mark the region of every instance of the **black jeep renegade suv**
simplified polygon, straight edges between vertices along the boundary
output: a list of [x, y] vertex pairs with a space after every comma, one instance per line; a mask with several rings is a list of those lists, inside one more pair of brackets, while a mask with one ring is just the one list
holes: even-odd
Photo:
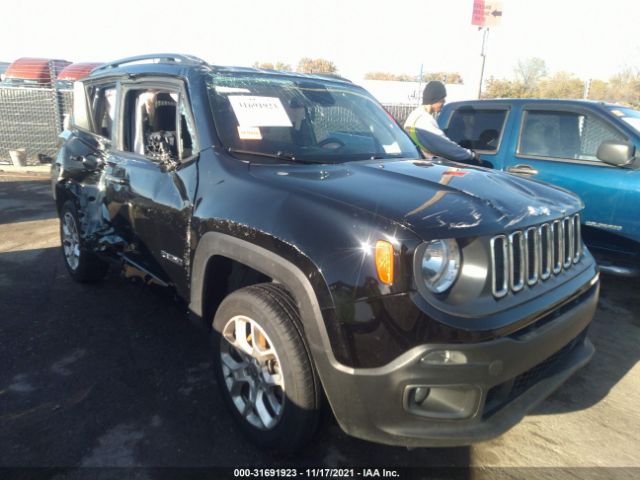
[[426, 161], [402, 129], [367, 91], [341, 78], [209, 65], [192, 56], [166, 54], [128, 58], [100, 67], [75, 87], [72, 122], [53, 168], [53, 188], [61, 223], [62, 249], [69, 274], [81, 283], [101, 279], [110, 264], [174, 290], [211, 329], [219, 387], [232, 413], [253, 441], [274, 452], [298, 448], [312, 437], [325, 399], [342, 428], [351, 435], [383, 443], [410, 446], [460, 446], [504, 433], [590, 359], [594, 350], [585, 333], [595, 311], [599, 286], [597, 268], [580, 235], [580, 201], [566, 191], [499, 172], [438, 161]]

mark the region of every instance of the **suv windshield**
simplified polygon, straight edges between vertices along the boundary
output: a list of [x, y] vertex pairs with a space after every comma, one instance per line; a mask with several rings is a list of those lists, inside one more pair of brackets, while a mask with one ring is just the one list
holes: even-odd
[[415, 158], [420, 157], [418, 150], [408, 137], [392, 118], [365, 90], [353, 85], [324, 81], [320, 78], [309, 78], [256, 73], [216, 72], [211, 75], [208, 85], [208, 92], [216, 128], [224, 146], [238, 154], [300, 161], [337, 163], [356, 160], [406, 157]]

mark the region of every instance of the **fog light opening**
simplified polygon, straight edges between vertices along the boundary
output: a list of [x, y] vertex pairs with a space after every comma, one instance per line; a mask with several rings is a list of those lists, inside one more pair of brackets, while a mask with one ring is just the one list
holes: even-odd
[[430, 391], [430, 387], [418, 387], [414, 389], [412, 393], [413, 397], [413, 403], [414, 403], [419, 406], [422, 405], [429, 395]]
[[481, 397], [480, 388], [470, 385], [438, 386], [415, 385], [405, 387], [404, 402], [405, 410], [416, 415], [439, 419], [461, 419], [470, 418], [478, 410]]

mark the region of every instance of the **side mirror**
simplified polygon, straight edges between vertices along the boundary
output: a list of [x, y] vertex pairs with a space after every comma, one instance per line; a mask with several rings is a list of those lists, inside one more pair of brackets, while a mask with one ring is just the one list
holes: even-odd
[[624, 167], [622, 166], [628, 166], [632, 164], [635, 158], [635, 147], [631, 144], [626, 142], [610, 141], [603, 141], [598, 148], [596, 157], [609, 165]]

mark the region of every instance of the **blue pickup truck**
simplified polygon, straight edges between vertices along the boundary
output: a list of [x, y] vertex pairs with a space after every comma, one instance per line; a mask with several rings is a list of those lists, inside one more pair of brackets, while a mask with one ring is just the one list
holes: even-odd
[[438, 123], [451, 139], [463, 146], [477, 151], [486, 166], [559, 186], [578, 194], [586, 205], [582, 218], [584, 240], [598, 259], [602, 270], [625, 275], [640, 275], [640, 152], [640, 111], [618, 105], [591, 101], [527, 99], [499, 99], [448, 103], [438, 117]]

